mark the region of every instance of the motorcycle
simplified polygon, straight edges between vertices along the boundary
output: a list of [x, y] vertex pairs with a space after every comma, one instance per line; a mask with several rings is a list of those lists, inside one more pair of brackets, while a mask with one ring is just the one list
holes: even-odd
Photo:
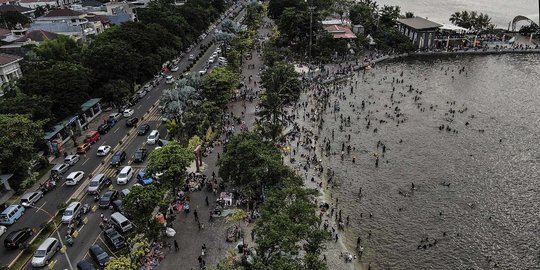
[[66, 234], [66, 242], [69, 246], [73, 246], [74, 242], [72, 237], [69, 233], [67, 236]]
[[90, 208], [88, 203], [85, 203], [82, 208], [82, 212], [83, 214], [87, 214], [89, 210], [89, 208]]

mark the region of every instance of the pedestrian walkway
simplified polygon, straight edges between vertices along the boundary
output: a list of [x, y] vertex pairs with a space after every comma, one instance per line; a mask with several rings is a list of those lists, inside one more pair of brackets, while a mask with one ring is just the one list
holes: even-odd
[[[190, 194], [190, 213], [178, 213], [176, 219], [173, 223], [174, 228], [177, 232], [176, 236], [171, 240], [171, 246], [174, 246], [174, 240], [178, 242], [179, 251], [171, 250], [161, 263], [158, 269], [176, 269], [180, 264], [182, 269], [195, 269], [199, 267], [199, 255], [205, 261], [205, 265], [215, 265], [225, 258], [228, 250], [233, 249], [237, 243], [230, 243], [226, 241], [226, 232], [227, 228], [234, 225], [225, 224], [224, 218], [214, 218], [213, 221], [209, 221], [210, 213], [214, 206], [217, 198], [213, 193], [204, 189]], [[242, 76], [244, 83], [246, 89], [251, 92], [259, 91], [260, 81], [259, 73], [263, 64], [261, 56], [257, 50], [253, 50], [251, 59], [247, 60], [243, 63]], [[228, 112], [233, 114], [238, 117], [241, 117], [243, 112], [243, 121], [250, 130], [252, 128], [256, 118], [255, 112], [256, 106], [256, 99], [252, 102], [239, 100], [230, 103], [228, 106]], [[205, 166], [202, 173], [211, 178], [213, 172], [218, 173], [217, 160], [217, 154], [223, 152], [222, 146], [216, 146], [213, 152], [203, 159]], [[246, 243], [250, 244], [251, 239], [249, 236], [253, 225], [249, 225], [244, 232]], [[264, 37], [271, 32], [271, 28], [261, 28], [258, 32], [258, 37]], [[193, 213], [196, 209], [199, 221], [204, 225], [204, 229], [200, 230]], [[206, 254], [202, 256], [202, 245], [206, 245]], [[236, 125], [235, 129], [238, 133], [240, 128]], [[251, 83], [247, 80], [250, 76], [252, 77]], [[206, 198], [210, 204], [206, 204]], [[253, 67], [248, 69], [248, 65]]]

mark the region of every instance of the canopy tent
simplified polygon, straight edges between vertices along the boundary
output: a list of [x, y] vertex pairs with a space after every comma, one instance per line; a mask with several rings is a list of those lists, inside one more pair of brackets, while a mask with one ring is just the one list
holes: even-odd
[[461, 34], [466, 33], [470, 30], [468, 29], [451, 24], [444, 24], [438, 29], [443, 30], [452, 31]]

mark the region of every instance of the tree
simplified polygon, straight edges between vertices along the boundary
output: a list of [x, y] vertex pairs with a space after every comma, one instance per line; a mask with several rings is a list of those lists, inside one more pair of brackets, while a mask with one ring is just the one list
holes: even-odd
[[128, 195], [123, 199], [123, 206], [126, 212], [131, 218], [131, 220], [135, 225], [136, 230], [141, 233], [147, 233], [152, 232], [153, 227], [152, 225], [155, 221], [151, 215], [157, 205], [160, 205], [163, 199], [164, 193], [160, 188], [155, 185], [151, 185], [147, 186], [137, 186], [133, 187]]
[[52, 102], [52, 111], [57, 121], [69, 116], [72, 116], [80, 111], [80, 105], [89, 98], [90, 85], [89, 80], [89, 75], [90, 71], [86, 68], [78, 64], [70, 62], [58, 62], [47, 68], [36, 70], [26, 75], [19, 80], [19, 85], [22, 92], [30, 96], [35, 95], [49, 97]]
[[44, 96], [32, 95], [30, 96], [20, 92], [21, 91], [17, 91], [16, 95], [12, 97], [7, 97], [0, 100], [0, 114], [19, 114], [28, 116], [32, 121], [42, 121], [44, 130], [46, 130], [51, 127], [55, 124], [54, 117], [52, 113], [52, 106], [53, 102], [48, 97]]
[[113, 80], [108, 82], [96, 91], [93, 95], [103, 98], [103, 101], [106, 101], [115, 103], [119, 103], [126, 100], [132, 93], [132, 87], [126, 82], [122, 80]]
[[42, 43], [38, 46], [32, 48], [32, 50], [36, 55], [39, 60], [46, 61], [79, 61], [81, 54], [81, 47], [77, 44], [75, 40], [67, 36], [59, 35], [56, 39], [52, 40], [48, 40]]
[[30, 23], [30, 19], [26, 16], [17, 11], [7, 11], [0, 14], [0, 22], [2, 22], [5, 24], [4, 27], [9, 29], [13, 29], [16, 28], [17, 24], [19, 24], [24, 27], [25, 26], [26, 26]]
[[262, 188], [273, 186], [281, 182], [284, 171], [279, 150], [268, 142], [263, 142], [261, 137], [258, 134], [249, 132], [238, 134], [231, 138], [226, 151], [219, 160], [219, 175], [226, 181], [231, 182], [236, 187], [245, 195], [249, 197], [253, 197], [261, 194]]
[[239, 84], [239, 79], [237, 74], [225, 68], [218, 67], [220, 68], [215, 68], [203, 78], [202, 85], [202, 94], [206, 99], [215, 103], [219, 107], [225, 107], [226, 105], [232, 97], [233, 91], [238, 88]]
[[14, 114], [0, 114], [0, 170], [4, 173], [10, 173], [14, 174], [11, 183], [16, 190], [24, 178], [28, 176], [28, 171], [31, 161], [34, 157], [36, 152], [35, 147], [36, 143], [43, 138], [42, 123], [31, 121], [27, 116]]
[[405, 18], [414, 18], [415, 16], [413, 12], [406, 12], [405, 14]]
[[170, 188], [183, 186], [187, 169], [195, 158], [193, 152], [191, 152], [186, 148], [180, 145], [179, 143], [173, 141], [158, 150], [152, 151], [148, 158], [146, 174], [152, 175], [159, 172], [163, 172], [163, 174], [159, 180], [164, 186]]

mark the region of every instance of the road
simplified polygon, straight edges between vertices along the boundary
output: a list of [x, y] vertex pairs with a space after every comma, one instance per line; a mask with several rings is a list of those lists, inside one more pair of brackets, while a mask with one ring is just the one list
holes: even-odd
[[[99, 226], [101, 213], [108, 216], [113, 212], [107, 209], [103, 210], [97, 207], [92, 196], [86, 196], [85, 192], [89, 179], [88, 174], [95, 175], [102, 172], [113, 179], [114, 188], [118, 190], [128, 188], [136, 182], [135, 177], [126, 186], [118, 186], [115, 181], [116, 169], [109, 166], [109, 162], [113, 152], [121, 149], [127, 153], [128, 159], [123, 165], [131, 165], [135, 170], [134, 177], [139, 171], [144, 169], [145, 164], [132, 164], [131, 160], [134, 153], [139, 147], [147, 147], [149, 154], [156, 145], [146, 146], [146, 136], [136, 136], [136, 128], [129, 128], [125, 126], [125, 119], [121, 119], [108, 133], [103, 135], [85, 156], [81, 156], [81, 160], [69, 169], [63, 176], [67, 176], [71, 171], [84, 171], [86, 175], [84, 181], [75, 186], [65, 186], [62, 181], [58, 187], [45, 195], [35, 206], [37, 208], [28, 208], [23, 216], [15, 224], [10, 226], [7, 233], [0, 240], [2, 241], [9, 232], [25, 227], [32, 227], [38, 229], [50, 220], [50, 214], [54, 215], [58, 210], [59, 206], [84, 192], [84, 197], [80, 200], [82, 204], [88, 203], [95, 212], [90, 212], [85, 216], [87, 222], [78, 229], [78, 235], [75, 239], [73, 248], [68, 246], [66, 254], [57, 253], [51, 261], [50, 268], [55, 269], [75, 269], [78, 262], [86, 258], [88, 254], [88, 248], [95, 243], [98, 243], [111, 254], [115, 254], [103, 242], [103, 237]], [[132, 117], [144, 118], [137, 124], [148, 123], [152, 129], [158, 129], [161, 134], [166, 134], [165, 126], [161, 124], [160, 115], [157, 104], [163, 90], [169, 87], [163, 78], [160, 84], [147, 93], [145, 97], [132, 107], [136, 111]], [[201, 44], [207, 44], [213, 41], [213, 30], [209, 35], [196, 46], [179, 61], [179, 71], [171, 74], [177, 76], [189, 66], [188, 54], [198, 55]], [[0, 264], [9, 265], [22, 251], [18, 250], [7, 250], [2, 246], [0, 250]], [[205, 65], [207, 60], [217, 46], [213, 45], [210, 48], [190, 71], [197, 72]], [[100, 145], [111, 145], [113, 148], [107, 157], [97, 157], [96, 152]], [[58, 230], [61, 236], [66, 236], [66, 225], [61, 225]], [[233, 12], [237, 12], [242, 8], [238, 5]], [[110, 112], [106, 112], [100, 117], [107, 117]], [[31, 265], [27, 265], [25, 269], [31, 269]]]

